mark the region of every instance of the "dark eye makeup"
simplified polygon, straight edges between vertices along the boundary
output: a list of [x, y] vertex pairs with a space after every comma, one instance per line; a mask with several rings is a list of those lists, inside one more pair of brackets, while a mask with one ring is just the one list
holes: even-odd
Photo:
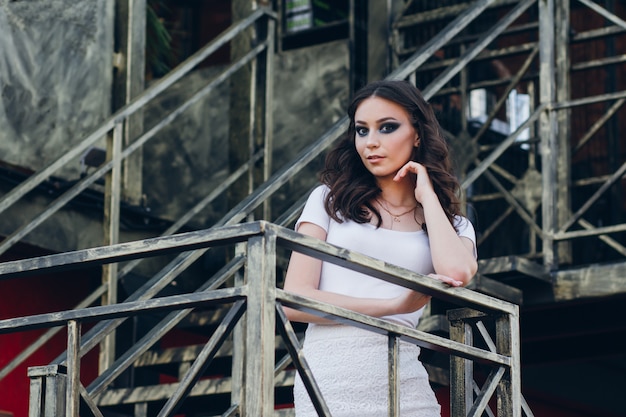
[[[394, 123], [388, 122], [381, 125], [378, 131], [384, 134], [392, 133], [398, 129], [400, 125], [399, 123]], [[356, 126], [355, 129], [356, 134], [361, 137], [367, 136], [369, 132], [369, 129], [363, 126]]]
[[401, 125], [398, 123], [385, 123], [380, 127], [379, 131], [382, 133], [391, 133], [398, 129], [398, 127]]
[[365, 127], [361, 126], [356, 126], [355, 129], [356, 134], [361, 137], [363, 137], [367, 135], [369, 131], [370, 130]]

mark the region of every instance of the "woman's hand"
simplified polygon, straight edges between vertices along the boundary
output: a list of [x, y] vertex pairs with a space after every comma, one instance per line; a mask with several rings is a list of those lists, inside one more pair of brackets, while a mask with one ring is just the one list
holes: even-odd
[[453, 287], [457, 287], [462, 286], [464, 285], [463, 281], [457, 280], [453, 278], [444, 275], [432, 273], [432, 274], [427, 275], [447, 284]]
[[416, 181], [414, 194], [416, 199], [419, 203], [423, 203], [424, 197], [435, 195], [434, 189], [426, 168], [424, 165], [413, 161], [409, 161], [399, 170], [394, 178], [396, 182], [400, 181], [410, 173], [416, 174]]
[[416, 175], [416, 180], [414, 194], [417, 201], [421, 204], [423, 209], [424, 221], [428, 228], [429, 241], [435, 274], [434, 278], [453, 286], [467, 285], [475, 274], [478, 267], [476, 260], [474, 243], [468, 238], [459, 236], [448, 218], [434, 189], [426, 167], [419, 163], [410, 161], [399, 169], [393, 180], [400, 181], [406, 178], [409, 173]]
[[[431, 296], [415, 291], [407, 289], [405, 293], [400, 296], [391, 299], [391, 301], [397, 314], [402, 314], [411, 313], [418, 310], [427, 304], [430, 300]], [[444, 275], [432, 273], [428, 275], [428, 276], [450, 285], [452, 287], [459, 287], [464, 285], [463, 282]]]

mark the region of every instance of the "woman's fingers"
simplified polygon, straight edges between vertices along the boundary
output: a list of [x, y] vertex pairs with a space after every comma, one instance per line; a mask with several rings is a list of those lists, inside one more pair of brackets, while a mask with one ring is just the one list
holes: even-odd
[[432, 273], [432, 274], [427, 275], [445, 283], [455, 287], [463, 286], [463, 282], [444, 275]]
[[395, 180], [397, 181], [404, 177], [410, 172], [415, 173], [413, 174], [419, 175], [420, 168], [421, 169], [425, 169], [422, 165], [418, 163], [413, 161], [409, 161], [403, 166], [399, 169], [394, 179]]

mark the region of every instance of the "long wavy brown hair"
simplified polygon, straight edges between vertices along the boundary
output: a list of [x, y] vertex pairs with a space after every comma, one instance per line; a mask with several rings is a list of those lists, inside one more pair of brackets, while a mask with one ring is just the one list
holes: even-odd
[[347, 132], [337, 145], [327, 155], [324, 169], [320, 175], [320, 180], [330, 188], [325, 201], [325, 209], [332, 218], [340, 223], [347, 219], [361, 223], [368, 223], [372, 212], [377, 218], [379, 227], [382, 222], [381, 214], [372, 203], [382, 194], [374, 176], [367, 170], [356, 150], [355, 143], [355, 127], [354, 116], [357, 109], [364, 100], [371, 97], [379, 97], [393, 102], [403, 107], [407, 112], [420, 140], [420, 146], [415, 148], [411, 160], [418, 162], [426, 167], [435, 192], [451, 224], [455, 227], [454, 216], [460, 214], [460, 206], [457, 194], [460, 185], [452, 172], [452, 166], [449, 156], [448, 147], [440, 126], [430, 105], [426, 102], [418, 88], [406, 81], [394, 80], [382, 80], [368, 84], [357, 92], [348, 109], [350, 124]]

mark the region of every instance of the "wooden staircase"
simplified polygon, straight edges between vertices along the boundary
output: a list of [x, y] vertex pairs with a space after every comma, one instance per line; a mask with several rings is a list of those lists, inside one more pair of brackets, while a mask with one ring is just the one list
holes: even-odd
[[[539, 151], [542, 131], [518, 145], [505, 135], [478, 137], [483, 125], [472, 125], [475, 121], [462, 120], [458, 129], [448, 132], [452, 148], [467, 158], [456, 162], [462, 171], [464, 188], [474, 187], [467, 201], [476, 206], [485, 205], [486, 209], [477, 213], [489, 213], [489, 219], [505, 231], [497, 231], [489, 225], [480, 230], [489, 257], [480, 259], [479, 270], [469, 289], [530, 309], [535, 324], [541, 320], [540, 312], [533, 315], [532, 308], [554, 306], [559, 286], [589, 285], [589, 292], [572, 292], [571, 299], [626, 293], [626, 289], [619, 279], [624, 275], [624, 264], [618, 258], [615, 263], [590, 267], [575, 265], [560, 269], [553, 256], [545, 253], [535, 243], [542, 239], [537, 232], [541, 204], [547, 203], [538, 192], [542, 185], [537, 169], [538, 160], [544, 156]], [[467, 100], [469, 90], [494, 85], [504, 90], [517, 86], [523, 78], [537, 81], [539, 74], [532, 65], [504, 79], [482, 79], [472, 83], [465, 66], [477, 55], [484, 62], [516, 54], [528, 53], [529, 66], [540, 47], [539, 42], [516, 45], [465, 55], [474, 42], [486, 36], [474, 27], [465, 35], [448, 44], [437, 36], [450, 22], [463, 24], [468, 4], [450, 1], [440, 7], [434, 3], [431, 11], [420, 11], [415, 2], [409, 1], [403, 15], [395, 23], [394, 45], [396, 69], [392, 76], [418, 82], [444, 118], [464, 117], [448, 98], [456, 94]], [[143, 341], [149, 330], [140, 335], [119, 332], [118, 338], [126, 338], [129, 346], [142, 345], [111, 383], [86, 389], [97, 391], [94, 400], [107, 416], [149, 416], [167, 401], [203, 349], [204, 345], [226, 313], [224, 308], [211, 311], [189, 312], [175, 321], [163, 316], [152, 317], [158, 322], [154, 335]], [[229, 338], [219, 350], [191, 391], [180, 411], [188, 416], [235, 415], [231, 407], [233, 342]], [[234, 207], [216, 226], [238, 223], [249, 216], [283, 184], [287, 183], [300, 168], [313, 160], [311, 154], [319, 155], [345, 128], [346, 120], [340, 120], [324, 137], [301, 152], [294, 162], [257, 187], [252, 194]], [[285, 347], [281, 337], [276, 338], [276, 415], [292, 415], [290, 394], [295, 372], [285, 356]], [[447, 313], [454, 305], [434, 299], [421, 321], [418, 329], [434, 335], [448, 335], [450, 331]], [[450, 385], [449, 355], [423, 351], [423, 358], [434, 384]], [[492, 2], [476, 2], [492, 8], [479, 27], [492, 17], [506, 14], [523, 2], [503, 0]], [[289, 225], [302, 204], [302, 194], [293, 198], [299, 199], [276, 223]], [[538, 21], [529, 21], [506, 30], [499, 25], [498, 29], [513, 34], [536, 30]], [[587, 274], [596, 278], [609, 277], [616, 287], [599, 293], [599, 284], [583, 279]], [[528, 242], [520, 243], [517, 237], [511, 239], [511, 230], [523, 229]], [[607, 237], [611, 230], [600, 230], [597, 235], [619, 249], [621, 244]], [[456, 83], [447, 71], [457, 65], [461, 65]], [[179, 265], [194, 259], [179, 258], [170, 264], [174, 271]], [[532, 335], [537, 340], [548, 340], [551, 335], [538, 332]], [[584, 309], [575, 305], [564, 308], [579, 315]], [[418, 32], [432, 22], [432, 33]], [[613, 328], [609, 326], [602, 333], [607, 339]], [[447, 56], [433, 56], [433, 50], [443, 51]], [[508, 223], [512, 212], [518, 215], [517, 221]], [[287, 260], [279, 258], [277, 262], [283, 270]], [[557, 323], [557, 306], [550, 317]], [[504, 167], [496, 163], [501, 156], [506, 163]], [[601, 317], [610, 316], [610, 311], [602, 310]], [[522, 157], [526, 160], [516, 165], [510, 165]], [[613, 299], [607, 305], [614, 307], [619, 303]], [[506, 249], [498, 247], [500, 241], [506, 243]], [[540, 111], [531, 116], [537, 121]], [[545, 107], [555, 103], [538, 103]], [[193, 277], [203, 283], [204, 277]]]

